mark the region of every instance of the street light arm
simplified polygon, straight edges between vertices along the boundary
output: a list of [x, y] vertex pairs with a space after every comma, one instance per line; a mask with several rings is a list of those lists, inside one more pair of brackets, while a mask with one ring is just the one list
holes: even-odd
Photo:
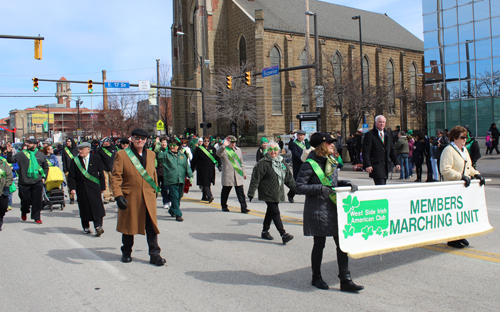
[[[197, 50], [192, 40], [189, 35], [183, 32], [177, 31], [177, 33], [175, 34], [182, 36], [186, 36], [191, 44], [195, 53], [200, 60], [201, 60], [201, 58], [197, 51]], [[201, 65], [202, 67], [202, 64]]]

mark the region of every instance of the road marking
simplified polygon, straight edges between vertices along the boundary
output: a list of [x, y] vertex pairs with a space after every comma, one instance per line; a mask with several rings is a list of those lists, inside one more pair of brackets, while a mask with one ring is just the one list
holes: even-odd
[[[455, 248], [450, 247], [444, 244], [439, 244], [437, 245], [433, 245], [421, 247], [420, 248], [434, 251], [456, 255], [471, 258], [478, 259], [491, 262], [500, 263], [500, 254], [493, 253], [467, 248], [458, 250]], [[195, 199], [184, 197], [183, 196], [182, 200], [198, 204], [216, 208], [221, 208], [220, 204], [216, 203], [205, 203]], [[303, 225], [303, 219], [285, 216], [281, 215], [282, 221], [285, 222], [298, 225]], [[264, 217], [266, 212], [251, 210], [248, 214], [256, 216]], [[239, 212], [241, 208], [233, 206], [228, 206], [229, 210], [235, 212]]]
[[67, 235], [56, 228], [50, 228], [53, 232], [72, 247], [78, 249], [87, 259], [92, 260], [91, 263], [107, 271], [121, 281], [128, 279], [124, 276], [123, 276], [117, 268], [110, 264], [82, 245], [71, 238]]

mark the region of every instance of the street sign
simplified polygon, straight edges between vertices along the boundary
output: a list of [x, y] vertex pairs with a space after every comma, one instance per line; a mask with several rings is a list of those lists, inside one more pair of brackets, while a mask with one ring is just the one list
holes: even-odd
[[156, 123], [157, 131], [161, 131], [164, 130], [164, 122], [162, 120], [158, 120], [157, 125]]
[[267, 68], [263, 68], [262, 71], [262, 77], [266, 77], [274, 75], [277, 75], [279, 72], [279, 65], [275, 65]]
[[151, 85], [150, 81], [138, 81], [139, 89], [139, 91], [149, 91], [151, 89]]
[[108, 88], [128, 88], [130, 87], [130, 83], [127, 81], [105, 81], [105, 87]]
[[324, 93], [324, 86], [315, 86], [315, 90], [316, 106], [318, 108], [322, 108], [324, 107], [323, 103]]
[[367, 133], [369, 131], [368, 124], [363, 124], [362, 127], [363, 133]]

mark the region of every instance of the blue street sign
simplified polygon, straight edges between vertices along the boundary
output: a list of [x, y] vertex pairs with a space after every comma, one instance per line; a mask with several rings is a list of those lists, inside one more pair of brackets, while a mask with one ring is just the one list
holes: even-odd
[[368, 124], [364, 124], [362, 125], [363, 133], [367, 133], [369, 130], [369, 125]]
[[262, 77], [266, 77], [274, 75], [277, 75], [279, 72], [279, 65], [274, 65], [276, 66], [267, 67], [269, 68], [264, 68], [262, 71]]
[[105, 87], [108, 88], [128, 88], [130, 87], [130, 83], [127, 81], [105, 81]]

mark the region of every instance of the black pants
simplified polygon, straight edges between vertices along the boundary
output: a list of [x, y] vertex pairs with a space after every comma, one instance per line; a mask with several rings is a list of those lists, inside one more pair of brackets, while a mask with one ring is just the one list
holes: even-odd
[[[314, 243], [311, 255], [312, 271], [314, 276], [318, 276], [321, 275], [321, 266], [323, 254], [323, 250], [325, 246], [326, 240], [326, 236], [314, 236]], [[339, 277], [341, 280], [350, 279], [350, 274], [348, 266], [348, 257], [346, 253], [342, 251], [339, 247], [339, 240], [338, 236], [333, 236], [336, 245], [337, 261], [339, 269]]]
[[211, 187], [209, 186], [201, 186], [202, 188], [202, 200], [211, 200], [209, 199], [213, 197], [213, 195], [211, 191]]
[[8, 207], [8, 196], [6, 196], [0, 195], [0, 228], [3, 221], [3, 219]]
[[493, 149], [496, 150], [497, 154], [499, 154], [500, 152], [498, 148], [498, 143], [492, 145], [490, 155], [493, 151]]
[[281, 236], [285, 234], [286, 233], [283, 226], [282, 220], [281, 220], [279, 207], [277, 202], [266, 202], [267, 206], [267, 209], [263, 224], [263, 231], [268, 231], [270, 228], [271, 222], [273, 221], [277, 229]]
[[388, 179], [382, 178], [373, 178], [375, 186], [376, 185], [386, 185], [386, 180]]
[[[246, 209], [247, 207], [243, 186], [239, 186], [235, 186], [236, 193], [240, 204], [241, 209]], [[221, 196], [221, 204], [222, 208], [227, 208], [227, 202], [229, 194], [232, 188], [232, 186], [224, 186], [222, 187]]]
[[[102, 227], [103, 222], [103, 218], [96, 220], [92, 220], [94, 224], [94, 226], [97, 230], [98, 227]], [[90, 228], [90, 221], [81, 219], [82, 228]]]
[[40, 214], [43, 207], [43, 198], [42, 200], [43, 184], [41, 180], [35, 184], [29, 185], [18, 184], [21, 201], [21, 211], [24, 215], [30, 212], [30, 205], [31, 207], [31, 219], [36, 220], [40, 220], [41, 217]]
[[422, 176], [422, 163], [418, 164], [419, 163], [415, 163], [416, 172], [417, 178], [417, 180], [421, 180]]
[[[149, 248], [149, 253], [150, 257], [155, 257], [160, 255], [161, 248], [158, 245], [157, 238], [157, 234], [154, 230], [153, 223], [149, 214], [146, 209], [146, 224], [145, 226], [147, 241]], [[132, 247], [134, 243], [134, 235], [122, 234], [122, 241], [123, 245], [121, 248], [123, 256], [130, 256], [132, 252]]]

